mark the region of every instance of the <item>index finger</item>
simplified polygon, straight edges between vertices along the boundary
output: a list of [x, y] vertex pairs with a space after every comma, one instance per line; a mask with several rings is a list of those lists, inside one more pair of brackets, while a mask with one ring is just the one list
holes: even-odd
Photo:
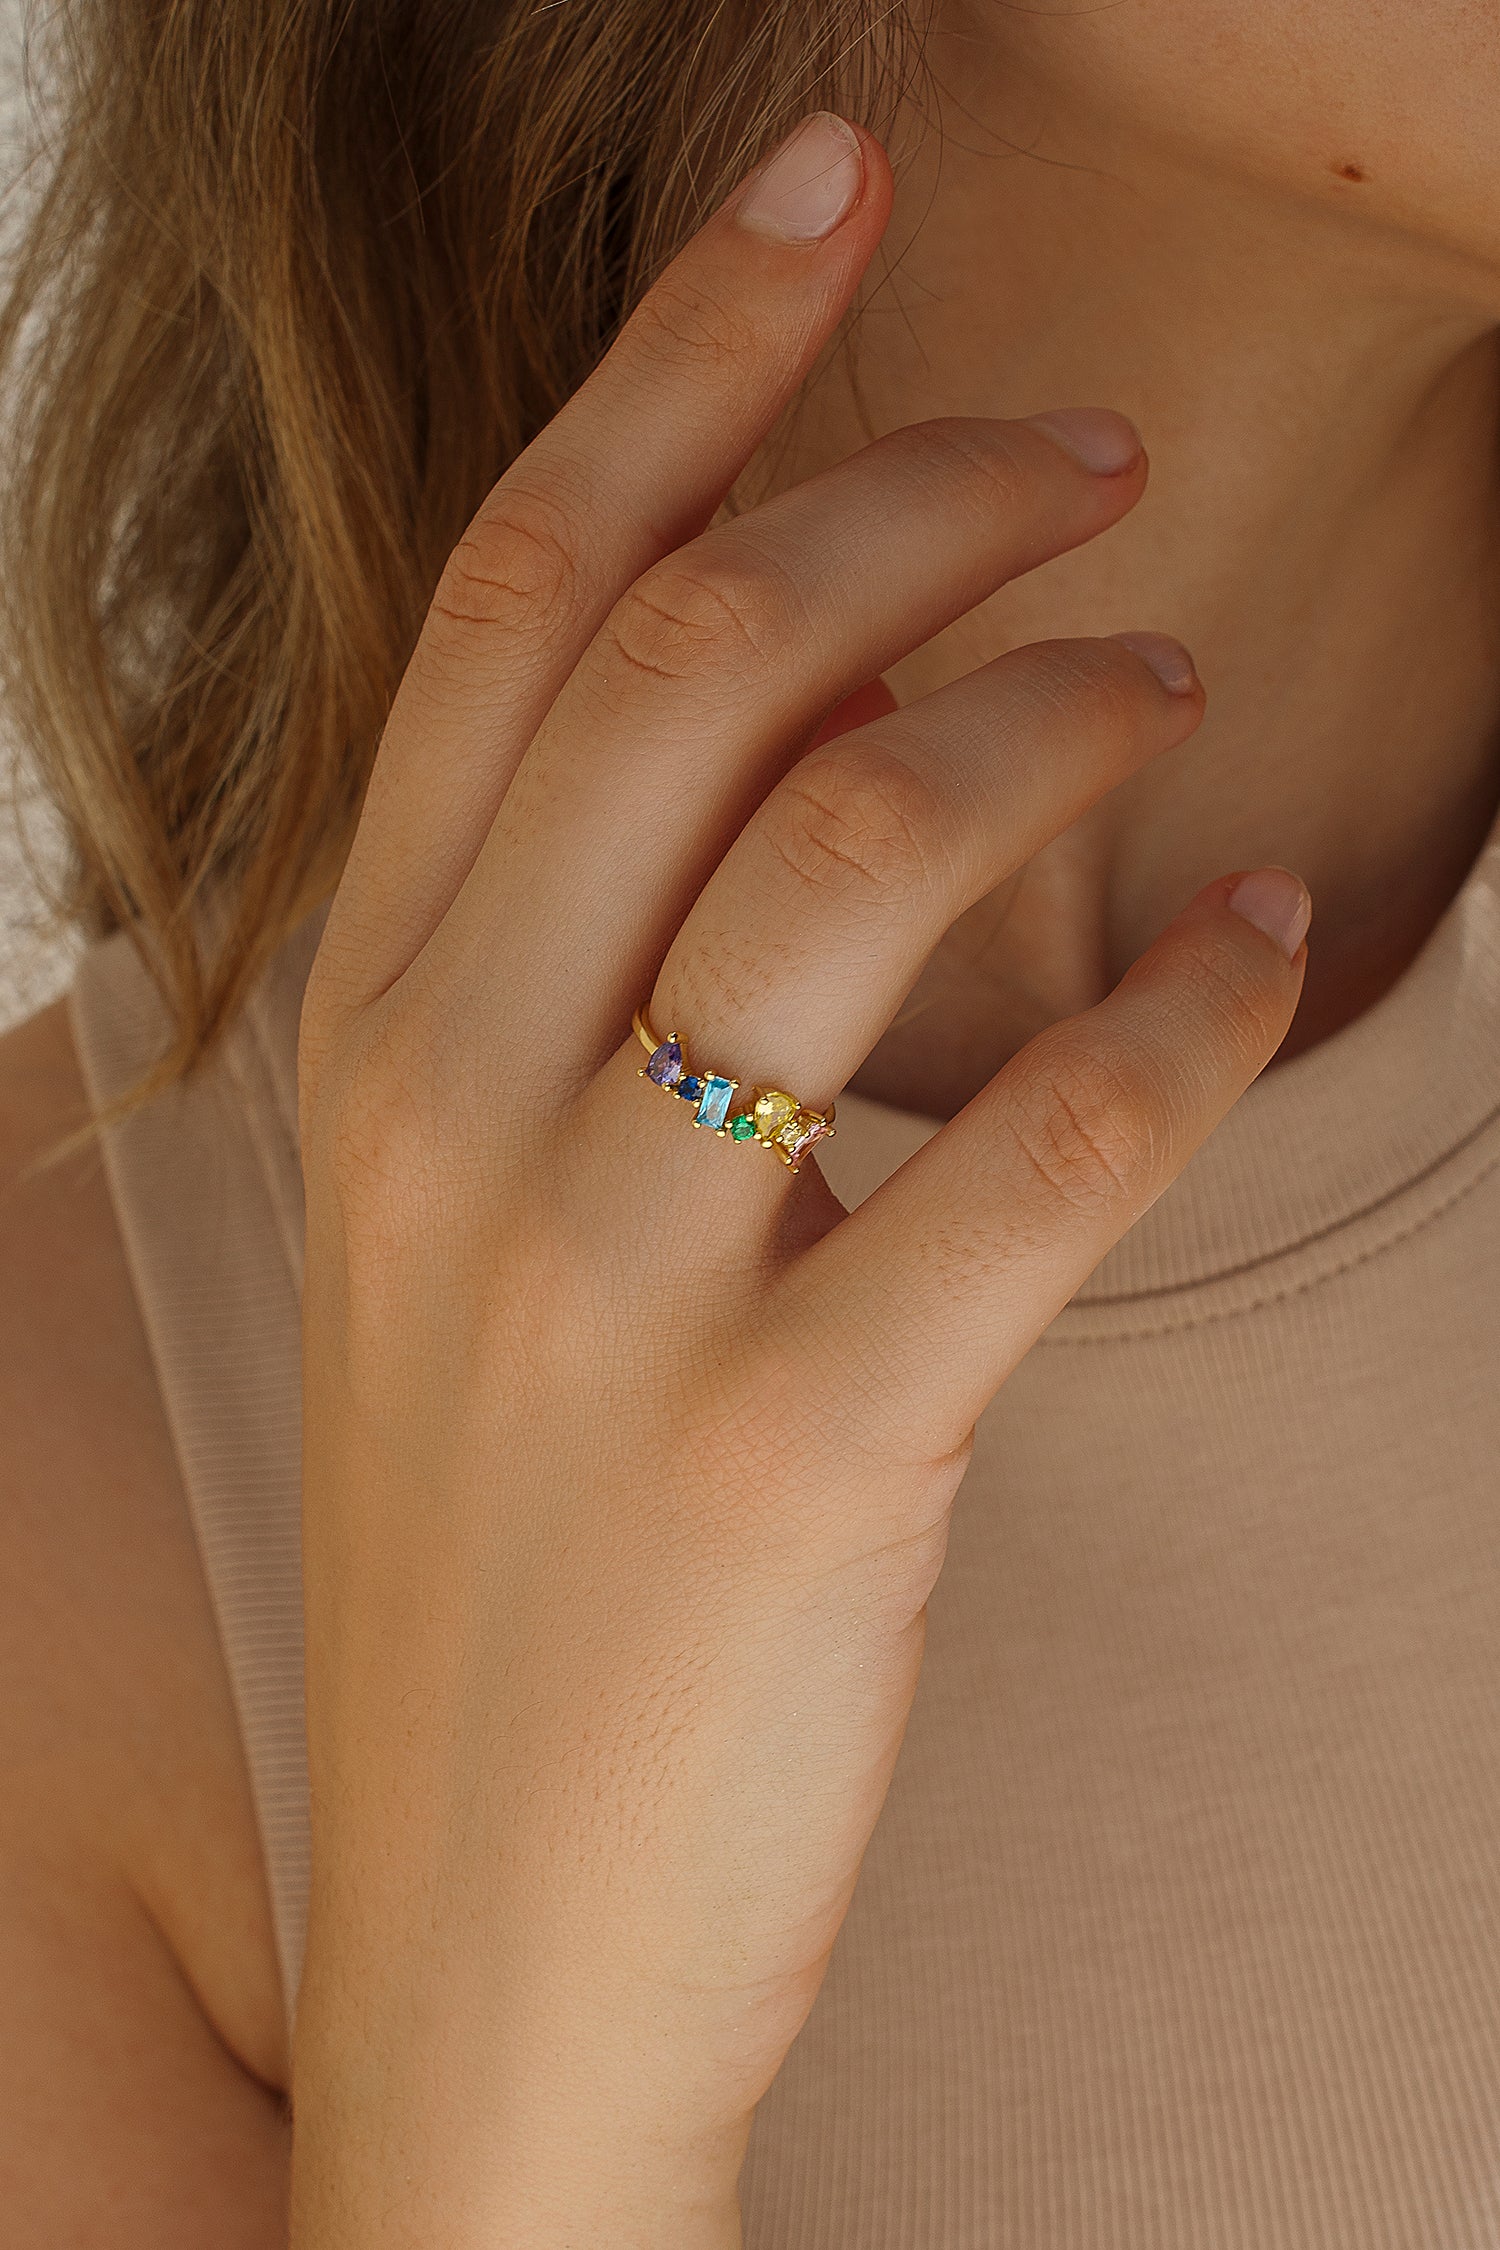
[[587, 643], [623, 590], [654, 562], [702, 530], [801, 384], [849, 303], [890, 214], [891, 168], [874, 138], [829, 112], [805, 121], [739, 188], [665, 269], [592, 374], [493, 487], [446, 566], [411, 663], [395, 698], [323, 947], [319, 981], [352, 1007], [385, 991], [415, 959], [464, 881], [527, 743]]

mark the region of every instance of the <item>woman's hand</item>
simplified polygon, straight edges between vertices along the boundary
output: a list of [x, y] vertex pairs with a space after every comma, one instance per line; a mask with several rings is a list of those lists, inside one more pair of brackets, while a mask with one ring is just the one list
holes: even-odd
[[[641, 1079], [631, 1010], [680, 1035], [689, 1061], [826, 1106], [858, 1067], [948, 926], [1112, 786], [1197, 725], [1202, 693], [1170, 643], [1082, 640], [1022, 648], [898, 713], [868, 683], [1008, 578], [1106, 529], [1136, 502], [1147, 473], [1129, 425], [1102, 413], [1029, 424], [949, 419], [902, 430], [743, 518], [704, 529], [846, 308], [889, 214], [890, 171], [876, 143], [828, 121], [810, 124], [680, 254], [590, 380], [491, 493], [449, 564], [394, 710], [308, 995], [303, 1040], [306, 1284], [306, 1557], [315, 1885], [295, 2070], [297, 2250], [728, 2244], [748, 2121], [812, 2003], [888, 1783], [917, 1676], [924, 1616], [976, 1416], [1045, 1326], [1271, 1056], [1292, 1017], [1302, 965], [1210, 885], [1097, 1009], [1046, 1031], [851, 1217], [807, 1164], [690, 1128], [690, 1107]], [[1292, 878], [1263, 873], [1242, 894], [1269, 926], [1301, 903]], [[806, 747], [850, 694], [868, 722]]]

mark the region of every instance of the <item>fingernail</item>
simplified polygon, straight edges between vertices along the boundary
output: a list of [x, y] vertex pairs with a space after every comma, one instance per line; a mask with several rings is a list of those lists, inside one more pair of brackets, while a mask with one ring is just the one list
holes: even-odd
[[1198, 687], [1198, 677], [1192, 657], [1184, 645], [1171, 636], [1154, 632], [1120, 632], [1111, 636], [1133, 651], [1150, 669], [1169, 693], [1178, 696], [1190, 696]]
[[1091, 473], [1108, 476], [1117, 475], [1133, 466], [1142, 454], [1142, 438], [1130, 419], [1112, 410], [1095, 408], [1054, 410], [1024, 418], [1026, 425], [1039, 430]]
[[865, 174], [860, 140], [843, 118], [824, 111], [805, 120], [747, 181], [735, 213], [740, 223], [756, 233], [787, 242], [811, 242], [827, 236], [842, 222], [858, 199]]
[[1229, 907], [1278, 943], [1289, 959], [1294, 958], [1311, 923], [1312, 905], [1306, 888], [1299, 877], [1287, 869], [1271, 865], [1243, 875], [1227, 897]]

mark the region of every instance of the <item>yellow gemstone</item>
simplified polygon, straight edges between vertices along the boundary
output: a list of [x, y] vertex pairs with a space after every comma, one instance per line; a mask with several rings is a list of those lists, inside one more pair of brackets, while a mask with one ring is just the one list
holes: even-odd
[[795, 1120], [799, 1109], [797, 1101], [786, 1093], [773, 1089], [758, 1089], [752, 1113], [756, 1132], [763, 1139], [770, 1140], [776, 1138], [788, 1123]]

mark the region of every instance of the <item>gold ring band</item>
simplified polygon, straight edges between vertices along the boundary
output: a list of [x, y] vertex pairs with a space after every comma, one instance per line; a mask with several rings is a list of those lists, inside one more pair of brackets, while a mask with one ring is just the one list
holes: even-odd
[[644, 1006], [635, 1011], [631, 1026], [650, 1058], [636, 1073], [669, 1094], [692, 1104], [694, 1127], [706, 1127], [723, 1139], [755, 1142], [774, 1151], [794, 1173], [800, 1168], [800, 1159], [817, 1140], [833, 1137], [835, 1109], [831, 1102], [825, 1113], [810, 1109], [780, 1089], [755, 1085], [750, 1106], [732, 1115], [730, 1111], [741, 1081], [716, 1072], [692, 1072], [686, 1066], [680, 1041], [674, 1032], [663, 1041], [656, 1036]]

